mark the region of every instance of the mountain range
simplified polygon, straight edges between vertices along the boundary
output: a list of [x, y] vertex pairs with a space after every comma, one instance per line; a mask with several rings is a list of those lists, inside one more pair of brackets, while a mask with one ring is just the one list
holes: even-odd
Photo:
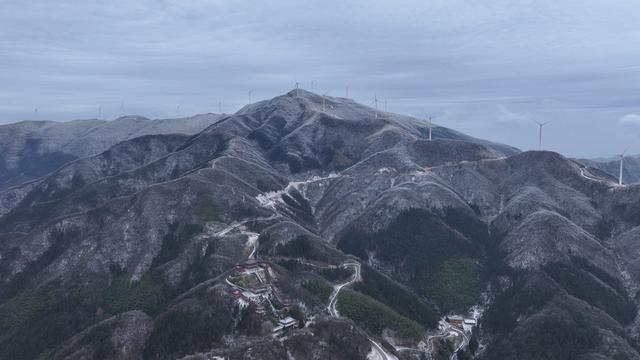
[[[161, 123], [130, 116], [111, 122], [19, 123], [0, 129], [3, 183], [0, 193], [0, 358], [5, 359], [608, 359], [640, 359], [638, 308], [640, 284], [640, 186], [620, 186], [607, 174], [551, 151], [522, 152], [511, 146], [482, 140], [407, 116], [380, 111], [346, 99], [295, 90], [272, 99], [251, 104], [230, 115], [207, 115], [198, 120], [178, 119]], [[25, 170], [33, 159], [48, 164]]]
[[92, 119], [65, 122], [43, 121], [25, 121], [0, 126], [0, 189], [40, 177], [73, 160], [98, 154], [123, 141], [146, 135], [171, 134], [181, 134], [192, 135], [199, 132], [219, 119], [222, 115], [212, 114], [204, 114], [187, 118], [151, 120], [140, 116], [124, 116], [112, 121]]

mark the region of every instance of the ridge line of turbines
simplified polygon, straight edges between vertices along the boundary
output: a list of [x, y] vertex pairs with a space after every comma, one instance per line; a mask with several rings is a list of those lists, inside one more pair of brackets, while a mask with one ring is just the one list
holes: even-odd
[[[618, 185], [623, 185], [623, 167], [624, 157], [633, 144], [630, 144], [619, 156], [619, 168]], [[538, 151], [542, 151], [543, 129], [544, 126], [552, 122], [550, 121], [543, 122], [535, 121], [539, 128], [538, 137]], [[380, 102], [375, 91], [374, 93], [374, 97], [370, 105], [374, 105], [375, 110], [374, 115], [377, 120], [379, 113], [378, 105]], [[432, 123], [433, 116], [428, 116], [428, 128], [429, 132], [427, 140], [432, 141], [432, 135], [433, 121]], [[300, 83], [296, 81], [295, 85], [296, 97], [299, 97]], [[325, 102], [328, 92], [321, 95], [323, 102], [323, 111], [326, 111]], [[346, 98], [348, 98], [349, 92], [349, 83], [346, 86]], [[384, 101], [384, 111], [387, 112], [387, 98]], [[314, 83], [312, 80], [311, 84], [313, 93]]]
[[[125, 116], [125, 103], [126, 102], [122, 101], [119, 107], [119, 116]], [[249, 103], [250, 105], [253, 101], [253, 97], [254, 89], [251, 89], [247, 92]], [[326, 107], [326, 96], [328, 96], [329, 92], [326, 92], [321, 95], [323, 98], [323, 112]], [[37, 106], [34, 110], [34, 118], [36, 121], [39, 117], [39, 110], [40, 110]], [[220, 100], [217, 104], [218, 110], [218, 114], [222, 114], [222, 103]], [[176, 115], [180, 117], [181, 111], [181, 105], [176, 105]], [[102, 116], [102, 104], [98, 108], [98, 115], [97, 119], [100, 119]], [[346, 98], [349, 98], [349, 94], [350, 84], [347, 84], [345, 88], [346, 94]], [[296, 96], [299, 96], [299, 87], [300, 83], [296, 81]], [[312, 91], [313, 92], [315, 81], [311, 81]], [[387, 101], [385, 98], [384, 103], [386, 112], [387, 106]], [[376, 109], [377, 111], [377, 103], [378, 101], [376, 97]], [[376, 119], [378, 115], [376, 111], [376, 117]]]
[[[619, 168], [618, 185], [623, 185], [623, 167], [624, 157], [633, 144], [630, 144], [619, 156]], [[535, 121], [539, 128], [538, 137], [538, 151], [542, 151], [543, 129], [544, 126], [552, 122], [550, 120], [545, 122]], [[375, 91], [373, 101], [369, 104], [374, 105], [375, 111], [374, 116], [377, 120], [379, 113], [378, 104], [381, 102], [378, 98]], [[428, 116], [428, 140], [432, 142], [433, 116]], [[299, 97], [300, 83], [296, 81], [295, 85], [296, 97]], [[323, 111], [326, 111], [325, 101], [328, 92], [321, 95], [323, 102]], [[346, 97], [348, 100], [349, 90], [349, 83], [346, 86]], [[384, 111], [387, 112], [387, 98], [384, 101]], [[313, 93], [314, 83], [312, 80], [311, 84]]]
[[[628, 151], [634, 144], [628, 145], [621, 154], [617, 155], [619, 158], [619, 168], [618, 181], [618, 185], [623, 185], [623, 164], [625, 156]], [[535, 122], [539, 127], [539, 134], [538, 151], [542, 151], [542, 143], [543, 127], [552, 122], [550, 121], [542, 122], [536, 121]]]
[[[619, 168], [618, 185], [623, 185], [623, 167], [624, 157], [633, 144], [627, 146], [622, 153], [618, 155], [619, 159]], [[544, 126], [548, 125], [551, 121], [542, 122], [538, 121], [535, 121], [539, 128], [538, 135], [538, 151], [542, 151], [543, 130]], [[374, 92], [374, 97], [370, 105], [374, 105], [374, 116], [376, 120], [379, 115], [379, 110], [378, 105], [382, 101], [378, 99], [377, 92]], [[432, 142], [433, 116], [428, 116], [428, 140]], [[325, 112], [327, 108], [326, 105], [326, 99], [330, 91], [328, 91], [320, 95], [322, 98], [322, 111]], [[251, 89], [247, 92], [248, 96], [249, 104], [252, 104], [254, 89]], [[295, 87], [296, 97], [299, 97], [300, 83], [296, 80]], [[349, 99], [350, 84], [346, 84], [345, 89], [345, 98]], [[125, 109], [124, 105], [124, 101], [122, 101], [120, 107], [120, 116], [124, 116]], [[218, 114], [222, 114], [222, 102], [218, 101]], [[178, 118], [180, 115], [181, 106], [177, 104], [176, 111]], [[387, 99], [383, 99], [384, 111], [387, 112]], [[98, 111], [98, 120], [102, 115], [102, 106], [99, 106]], [[39, 108], [34, 108], [34, 117], [37, 119], [39, 110]], [[314, 93], [315, 81], [311, 81], [311, 92]], [[426, 122], [427, 118], [424, 119]]]

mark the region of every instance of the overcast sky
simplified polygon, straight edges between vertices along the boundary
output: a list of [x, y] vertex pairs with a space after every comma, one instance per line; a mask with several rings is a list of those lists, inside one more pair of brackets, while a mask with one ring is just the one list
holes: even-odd
[[[191, 114], [217, 111], [221, 101], [223, 112], [232, 113], [249, 101], [248, 90], [253, 89], [252, 101], [273, 97], [291, 89], [298, 80], [305, 89], [344, 97], [346, 84], [350, 84], [350, 97], [368, 104], [376, 93], [387, 102], [388, 110], [418, 116], [435, 115], [437, 123], [483, 138], [507, 143], [525, 149], [537, 148], [537, 127], [533, 121], [552, 121], [545, 129], [545, 147], [570, 156], [611, 156], [640, 138], [640, 2], [635, 0], [501, 0], [331, 1], [138, 0], [134, 1], [0, 0], [0, 124], [34, 118], [60, 120], [97, 117], [101, 108], [102, 118], [115, 118], [123, 111], [153, 118], [174, 116]], [[630, 151], [640, 154], [640, 140]]]

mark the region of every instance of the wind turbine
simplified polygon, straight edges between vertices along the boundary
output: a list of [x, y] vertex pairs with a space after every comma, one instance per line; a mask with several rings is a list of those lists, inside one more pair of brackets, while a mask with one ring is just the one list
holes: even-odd
[[375, 111], [376, 109], [375, 113], [375, 117], [377, 120], [378, 116], [378, 105], [379, 99], [378, 101], [377, 95], [378, 94], [374, 93], [374, 97]]
[[34, 111], [34, 118], [37, 119], [38, 117], [38, 108], [35, 108]]
[[102, 106], [99, 106], [98, 113], [98, 118], [99, 120], [102, 116]]
[[326, 96], [327, 96], [329, 92], [327, 92], [322, 95], [322, 111], [325, 112], [326, 110]]
[[432, 141], [432, 116], [429, 116], [429, 136], [428, 140], [431, 141]]
[[177, 105], [176, 111], [177, 113], [178, 118], [180, 115], [180, 105]]
[[384, 109], [386, 113], [387, 111], [387, 99], [385, 99], [384, 102]]
[[346, 97], [348, 100], [349, 96], [349, 92], [350, 84], [347, 84], [346, 87]]
[[253, 89], [252, 89], [248, 91], [249, 103], [253, 102], [252, 101], [252, 97]]
[[539, 127], [539, 146], [538, 150], [541, 151], [542, 149], [542, 132], [543, 126], [544, 126], [551, 122], [550, 121], [544, 122], [540, 122], [536, 121]]
[[296, 97], [299, 97], [299, 82], [296, 81], [295, 85], [296, 87]]
[[631, 146], [630, 144], [620, 155], [619, 174], [619, 185], [623, 185], [623, 164], [624, 156]]
[[120, 116], [124, 116], [125, 109], [124, 106], [124, 101], [121, 102], [120, 111]]
[[222, 114], [222, 104], [219, 100], [218, 105], [219, 114]]

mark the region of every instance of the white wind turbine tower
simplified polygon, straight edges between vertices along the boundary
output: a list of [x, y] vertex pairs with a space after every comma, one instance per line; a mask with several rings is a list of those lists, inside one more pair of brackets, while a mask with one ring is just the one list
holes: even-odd
[[544, 126], [551, 122], [550, 121], [544, 122], [540, 122], [536, 121], [539, 127], [539, 145], [538, 150], [541, 151], [542, 149], [542, 134], [543, 126]]
[[295, 90], [296, 88], [296, 97], [299, 97], [299, 82], [296, 81], [295, 86], [296, 86]]
[[346, 87], [346, 97], [348, 100], [349, 96], [349, 92], [350, 84], [347, 84]]
[[429, 116], [429, 136], [428, 140], [431, 141], [432, 141], [432, 126], [433, 128], [432, 120], [432, 116]]
[[374, 97], [375, 113], [375, 117], [377, 120], [378, 116], [378, 105], [379, 99], [378, 101], [377, 95], [378, 94], [374, 93]]
[[327, 92], [322, 95], [322, 111], [325, 112], [326, 110], [326, 96], [327, 96], [329, 92]]
[[253, 102], [252, 101], [252, 97], [253, 89], [252, 89], [248, 91], [249, 103]]
[[619, 185], [623, 185], [623, 164], [624, 156], [631, 146], [630, 144], [620, 155], [619, 172]]

